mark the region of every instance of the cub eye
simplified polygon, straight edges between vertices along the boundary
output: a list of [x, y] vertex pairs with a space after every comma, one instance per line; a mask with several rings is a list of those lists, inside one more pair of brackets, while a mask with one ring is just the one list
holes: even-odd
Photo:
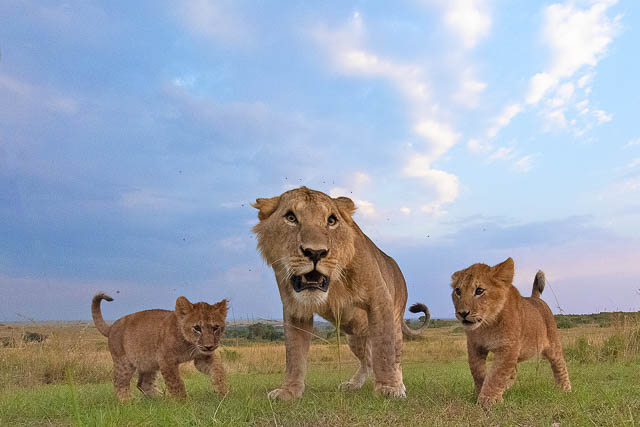
[[213, 328], [212, 328], [214, 332], [218, 331], [220, 328], [218, 325], [214, 325]]
[[461, 294], [461, 289], [459, 288], [455, 288], [455, 292], [459, 297]]
[[202, 332], [201, 331], [201, 327], [199, 325], [195, 325], [194, 327], [193, 325], [193, 330], [198, 333]]
[[485, 289], [481, 288], [476, 288], [475, 293], [476, 296], [482, 295]]
[[336, 216], [332, 214], [332, 215], [329, 216], [328, 220], [328, 224], [329, 226], [333, 226], [337, 224], [338, 220]]
[[293, 223], [298, 223], [297, 218], [293, 212], [289, 211], [284, 216], [287, 221]]

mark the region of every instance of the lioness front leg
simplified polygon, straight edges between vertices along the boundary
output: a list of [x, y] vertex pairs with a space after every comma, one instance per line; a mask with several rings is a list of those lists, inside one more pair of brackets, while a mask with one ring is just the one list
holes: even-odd
[[358, 359], [360, 363], [359, 368], [349, 381], [343, 382], [340, 385], [340, 389], [345, 390], [356, 390], [362, 387], [368, 377], [371, 370], [371, 349], [369, 341], [366, 336], [348, 335], [348, 343], [351, 350]]
[[312, 336], [313, 322], [313, 317], [302, 319], [293, 318], [285, 313], [284, 318], [285, 319], [284, 326], [286, 354], [286, 367], [285, 378], [282, 386], [268, 393], [269, 398], [287, 401], [300, 398], [305, 388], [304, 381], [306, 371], [307, 357]]
[[228, 389], [226, 382], [226, 377], [222, 362], [218, 355], [214, 353], [210, 355], [205, 356], [194, 359], [194, 365], [198, 371], [210, 376], [211, 380], [214, 385], [217, 392], [223, 395], [227, 393]]
[[490, 409], [494, 404], [503, 401], [502, 396], [504, 392], [515, 380], [515, 375], [519, 353], [518, 349], [507, 349], [495, 353], [495, 359], [491, 367], [489, 375], [486, 377], [481, 390], [478, 396], [478, 403], [485, 409]]
[[393, 308], [392, 301], [390, 299], [377, 301], [368, 309], [368, 319], [372, 352], [372, 363], [375, 376], [375, 390], [387, 397], [402, 398], [407, 397], [400, 377], [396, 368], [396, 339]]

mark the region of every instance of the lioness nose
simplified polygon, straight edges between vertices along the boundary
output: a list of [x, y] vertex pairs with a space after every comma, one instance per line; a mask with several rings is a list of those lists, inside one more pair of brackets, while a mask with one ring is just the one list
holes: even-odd
[[321, 259], [327, 256], [328, 252], [328, 250], [322, 249], [318, 250], [300, 247], [304, 255], [305, 256], [314, 262], [314, 264], [318, 262]]
[[461, 311], [457, 313], [464, 319], [466, 318], [469, 313], [469, 311], [465, 311], [463, 312]]

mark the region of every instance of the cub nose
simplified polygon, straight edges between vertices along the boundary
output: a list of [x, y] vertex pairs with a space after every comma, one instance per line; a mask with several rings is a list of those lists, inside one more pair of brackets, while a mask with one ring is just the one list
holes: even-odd
[[308, 258], [316, 264], [319, 260], [327, 256], [328, 252], [329, 251], [325, 249], [321, 249], [317, 250], [308, 248], [301, 248], [304, 256]]
[[458, 314], [464, 319], [466, 319], [467, 315], [469, 315], [469, 311], [459, 311]]
[[211, 351], [215, 349], [215, 346], [211, 345], [212, 346], [203, 346], [204, 349], [208, 351]]

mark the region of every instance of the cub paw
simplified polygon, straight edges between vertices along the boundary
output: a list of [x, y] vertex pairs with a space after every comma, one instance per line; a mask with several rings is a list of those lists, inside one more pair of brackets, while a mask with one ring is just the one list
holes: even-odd
[[566, 383], [561, 386], [561, 389], [566, 392], [571, 392], [572, 390], [571, 384], [570, 383]]
[[364, 383], [364, 381], [360, 382], [355, 382], [350, 380], [350, 381], [343, 382], [339, 384], [338, 389], [344, 391], [348, 391], [357, 390], [361, 389]]
[[406, 398], [406, 394], [404, 386], [400, 385], [401, 386], [376, 386], [376, 391], [385, 397], [390, 398]]
[[268, 398], [272, 400], [291, 401], [296, 399], [300, 397], [302, 393], [296, 393], [288, 389], [283, 388], [279, 388], [273, 390], [268, 393]]

